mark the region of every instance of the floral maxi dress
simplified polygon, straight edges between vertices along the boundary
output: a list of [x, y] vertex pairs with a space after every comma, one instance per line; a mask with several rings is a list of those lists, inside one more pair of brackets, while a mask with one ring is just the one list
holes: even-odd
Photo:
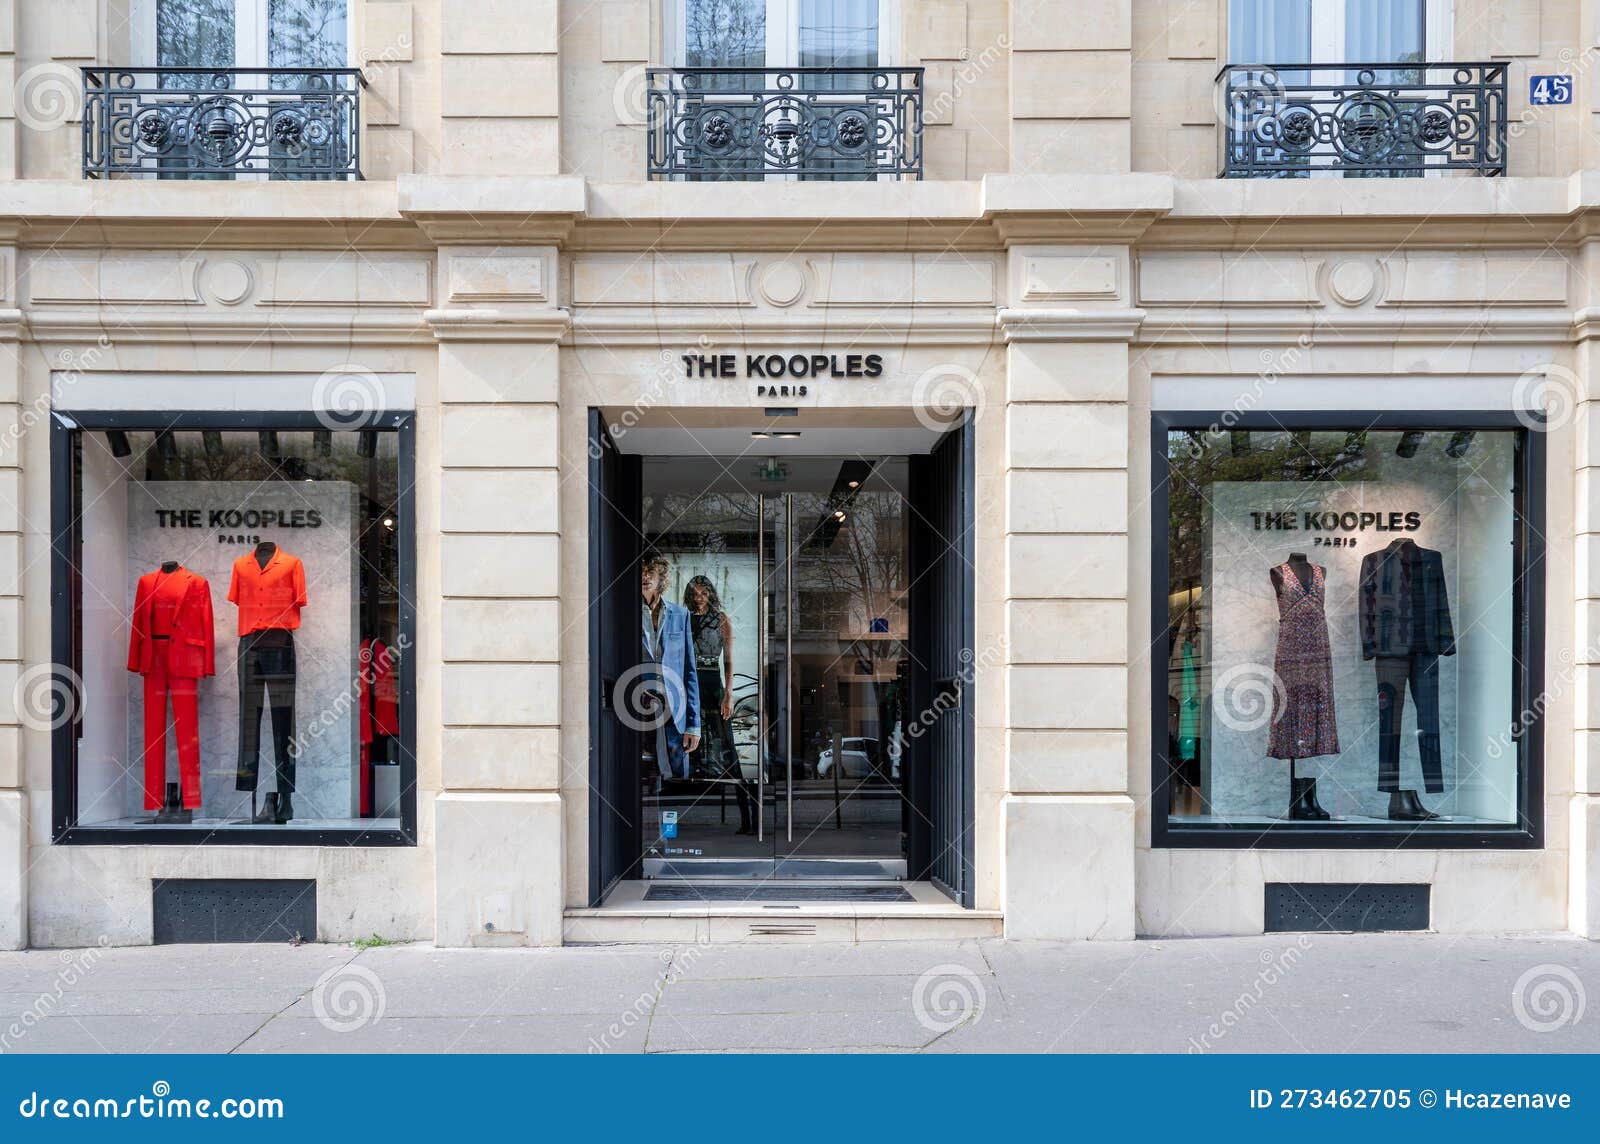
[[1338, 753], [1329, 637], [1325, 609], [1325, 567], [1312, 565], [1312, 582], [1308, 589], [1288, 562], [1275, 568], [1279, 624], [1275, 663], [1274, 709], [1266, 755], [1280, 759], [1301, 759]]

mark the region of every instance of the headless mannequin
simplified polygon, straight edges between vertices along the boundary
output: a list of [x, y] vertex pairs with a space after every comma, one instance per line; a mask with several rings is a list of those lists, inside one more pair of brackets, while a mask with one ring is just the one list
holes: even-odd
[[[182, 806], [179, 783], [167, 782], [165, 786], [166, 792], [166, 804], [157, 814], [155, 819], [156, 823], [188, 823], [192, 821], [192, 811]], [[160, 572], [169, 575], [176, 572], [181, 566], [177, 560], [168, 560], [161, 563]]]
[[[1425, 821], [1439, 819], [1439, 815], [1431, 811], [1421, 803], [1414, 787], [1390, 791], [1388, 817], [1393, 821]], [[1419, 547], [1411, 537], [1401, 537], [1390, 544], [1389, 549], [1407, 558], [1412, 557]]]
[[[1331, 814], [1319, 805], [1316, 794], [1316, 777], [1301, 778], [1296, 774], [1297, 760], [1290, 759], [1291, 794], [1288, 816], [1291, 820], [1303, 820], [1324, 821], [1331, 819]], [[1315, 569], [1305, 553], [1290, 552], [1287, 563], [1303, 590], [1309, 592], [1314, 584]], [[1269, 572], [1275, 591], [1281, 589], [1283, 582], [1281, 569], [1275, 567]]]
[[264, 541], [257, 544], [254, 554], [259, 567], [264, 569], [276, 553], [276, 543], [269, 541]]
[[[253, 788], [251, 794], [251, 821], [256, 824], [272, 824], [283, 825], [288, 819], [289, 795], [277, 792], [269, 792], [267, 806], [258, 809], [256, 800], [257, 794]], [[277, 548], [275, 542], [263, 541], [256, 545], [253, 555], [259, 567], [264, 570], [276, 554]]]

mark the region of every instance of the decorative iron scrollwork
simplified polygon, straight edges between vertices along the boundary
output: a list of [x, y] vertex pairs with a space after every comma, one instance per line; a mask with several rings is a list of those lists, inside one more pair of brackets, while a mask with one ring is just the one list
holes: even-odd
[[890, 176], [921, 178], [922, 69], [822, 68], [762, 69], [713, 68], [649, 69], [649, 172], [650, 177], [719, 180], [759, 179], [774, 175], [794, 175], [802, 178], [857, 179]]
[[1507, 75], [1505, 64], [1418, 63], [1383, 65], [1237, 65], [1224, 68], [1217, 76], [1224, 118], [1222, 174], [1226, 177], [1294, 177], [1323, 169], [1370, 176], [1405, 176], [1432, 170], [1467, 170], [1494, 177], [1505, 173]]
[[128, 174], [170, 178], [230, 176], [253, 173], [283, 179], [359, 179], [359, 94], [363, 81], [357, 69], [84, 68], [83, 172], [86, 179]]

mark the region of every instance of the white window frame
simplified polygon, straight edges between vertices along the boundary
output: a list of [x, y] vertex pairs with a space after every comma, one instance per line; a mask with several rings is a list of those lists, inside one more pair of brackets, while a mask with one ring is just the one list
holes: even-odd
[[[798, 67], [799, 25], [801, 0], [766, 0], [766, 41], [765, 66], [772, 68]], [[878, 0], [878, 67], [895, 67], [900, 65], [901, 41], [900, 26], [901, 0]], [[687, 7], [692, 0], [663, 0], [668, 12], [663, 24], [663, 59], [672, 67], [686, 67], [686, 29]]]

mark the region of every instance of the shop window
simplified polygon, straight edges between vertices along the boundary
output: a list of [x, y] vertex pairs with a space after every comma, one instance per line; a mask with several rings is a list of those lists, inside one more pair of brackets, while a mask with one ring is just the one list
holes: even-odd
[[357, 427], [323, 424], [311, 414], [146, 414], [116, 412], [57, 414], [53, 432], [54, 664], [31, 717], [48, 722], [55, 735], [55, 836], [62, 841], [289, 842], [404, 843], [414, 838], [411, 426], [409, 416], [387, 415]]
[[1539, 838], [1539, 679], [1540, 435], [1506, 419], [1368, 417], [1163, 415], [1156, 418], [1156, 564], [1155, 720], [1156, 844], [1537, 845]]

